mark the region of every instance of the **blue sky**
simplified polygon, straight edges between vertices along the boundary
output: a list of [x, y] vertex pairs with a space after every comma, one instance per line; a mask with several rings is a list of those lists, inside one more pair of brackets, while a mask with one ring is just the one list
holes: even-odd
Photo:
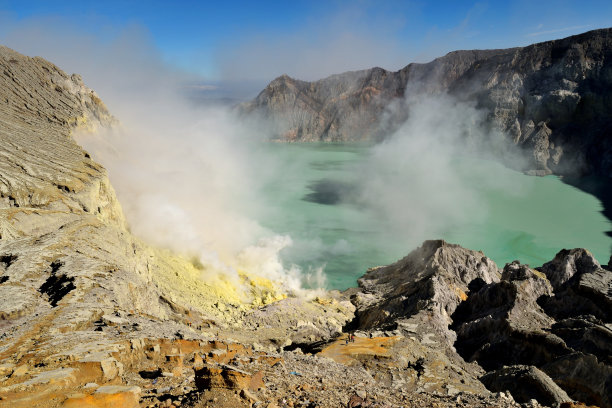
[[18, 44], [23, 27], [42, 26], [37, 35], [52, 36], [62, 30], [78, 33], [75, 37], [87, 37], [98, 43], [111, 42], [126, 34], [135, 36], [163, 61], [173, 67], [215, 81], [268, 81], [283, 73], [299, 78], [312, 80], [339, 72], [376, 66], [396, 70], [411, 62], [425, 62], [455, 49], [504, 48], [564, 37], [593, 29], [612, 26], [612, 1], [437, 1], [227, 1], [87, 1], [69, 2], [0, 0], [0, 43]]

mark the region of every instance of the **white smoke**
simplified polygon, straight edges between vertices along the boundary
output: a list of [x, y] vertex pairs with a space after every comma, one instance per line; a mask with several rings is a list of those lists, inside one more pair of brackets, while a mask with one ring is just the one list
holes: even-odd
[[261, 226], [258, 221], [266, 210], [266, 199], [260, 190], [279, 171], [277, 160], [266, 152], [256, 123], [242, 124], [228, 107], [209, 105], [205, 107], [193, 103], [185, 95], [185, 85], [201, 79], [180, 72], [166, 65], [150, 43], [146, 31], [136, 25], [119, 31], [108, 42], [92, 36], [83, 36], [81, 31], [65, 21], [33, 20], [19, 25], [4, 35], [3, 43], [25, 54], [42, 56], [69, 72], [80, 72], [86, 84], [96, 90], [111, 112], [121, 123], [119, 127], [97, 133], [75, 135], [78, 142], [106, 167], [123, 208], [131, 230], [135, 235], [155, 245], [166, 247], [191, 257], [197, 257], [203, 265], [203, 279], [214, 278], [218, 273], [237, 280], [240, 273], [269, 279], [290, 290], [300, 290], [304, 281], [315, 282], [293, 265], [284, 265], [279, 256], [280, 251], [293, 244], [289, 237], [277, 235]]
[[[513, 181], [496, 179], [496, 175], [487, 173], [487, 163], [481, 164], [482, 172], [474, 171], [473, 164], [469, 171], [464, 171], [466, 162], [477, 163], [490, 159], [492, 155], [506, 155], [516, 162], [523, 159], [508, 150], [503, 135], [488, 126], [485, 112], [446, 94], [434, 95], [412, 95], [400, 104], [394, 105], [388, 109], [406, 109], [408, 118], [399, 128], [374, 148], [358, 173], [368, 175], [357, 180], [358, 192], [356, 202], [373, 212], [375, 217], [386, 228], [390, 240], [400, 240], [405, 248], [415, 247], [424, 240], [444, 236], [448, 231], [484, 221], [489, 210], [485, 195], [493, 191], [503, 191], [507, 194], [520, 194], [521, 185]], [[406, 116], [393, 111], [390, 117]]]
[[122, 123], [120, 128], [96, 135], [78, 135], [77, 140], [92, 153], [92, 157], [105, 165], [122, 204], [133, 233], [154, 244], [198, 257], [205, 267], [205, 273], [222, 273], [237, 279], [239, 272], [270, 279], [292, 289], [298, 289], [301, 283], [299, 272], [292, 266], [285, 267], [279, 257], [280, 251], [293, 243], [289, 237], [277, 236], [260, 225], [257, 221], [265, 210], [265, 200], [260, 191], [277, 170], [275, 160], [267, 154], [260, 137], [252, 128], [244, 128], [230, 110], [220, 107], [196, 108], [177, 95], [166, 93], [164, 97], [145, 101], [136, 97], [130, 102], [138, 108], [114, 110]]

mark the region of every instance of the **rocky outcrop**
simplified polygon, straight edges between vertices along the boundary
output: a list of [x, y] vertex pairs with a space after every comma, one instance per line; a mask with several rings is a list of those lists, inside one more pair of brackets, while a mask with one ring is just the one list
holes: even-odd
[[259, 114], [270, 121], [278, 138], [290, 141], [330, 141], [375, 140], [383, 138], [409, 115], [405, 106], [398, 106], [406, 97], [416, 100], [425, 95], [448, 93], [485, 111], [489, 124], [505, 133], [510, 143], [528, 152], [529, 161], [523, 169], [538, 174], [556, 173], [577, 176], [590, 173], [612, 177], [612, 140], [609, 135], [612, 124], [610, 97], [612, 86], [612, 29], [600, 29], [564, 39], [535, 44], [527, 47], [496, 50], [455, 51], [426, 64], [410, 64], [398, 71], [392, 72], [378, 68], [336, 75], [314, 82], [299, 81], [284, 75], [274, 80], [252, 101], [241, 106], [242, 112]]
[[[563, 251], [550, 263], [555, 263], [559, 258], [563, 258], [563, 266], [558, 274], [555, 274], [548, 264], [543, 266], [543, 271], [547, 271], [547, 275], [551, 275], [551, 278], [563, 283], [556, 288], [554, 296], [543, 297], [539, 302], [549, 314], [559, 319], [582, 315], [591, 315], [603, 321], [608, 322], [612, 321], [612, 272], [601, 267], [589, 252], [584, 250], [574, 250], [574, 253]], [[579, 262], [576, 262], [575, 256], [577, 251], [580, 255]], [[567, 266], [574, 264], [569, 268], [572, 272], [568, 278]], [[564, 279], [559, 278], [559, 274]]]
[[612, 406], [611, 394], [610, 337], [609, 295], [612, 291], [612, 272], [602, 269], [590, 253], [582, 249], [560, 251], [554, 260], [535, 270], [516, 262], [506, 265], [500, 282], [486, 285], [468, 296], [467, 300], [456, 309], [451, 327], [457, 334], [456, 350], [469, 361], [476, 361], [487, 370], [499, 370], [508, 365], [521, 364], [537, 366], [568, 393], [574, 399], [604, 407]]
[[[428, 358], [419, 360], [421, 370], [432, 373], [441, 353], [450, 361], [463, 360], [476, 363], [487, 372], [479, 378], [492, 392], [510, 391], [519, 403], [535, 399], [543, 404], [552, 405], [573, 399], [603, 407], [612, 407], [610, 349], [612, 343], [608, 297], [612, 293], [611, 272], [602, 268], [589, 252], [583, 249], [563, 250], [550, 262], [537, 269], [515, 262], [506, 264], [500, 277], [496, 265], [482, 254], [440, 241], [426, 241], [422, 246], [394, 264], [369, 270], [359, 281], [360, 288], [350, 296], [356, 307], [356, 318], [348, 328], [376, 333], [381, 330], [389, 336], [402, 336], [417, 340], [429, 350]], [[455, 369], [463, 371], [465, 380], [478, 373], [478, 368], [467, 366], [465, 362], [454, 365]]]
[[470, 295], [454, 314], [452, 328], [457, 334], [457, 349], [461, 355], [469, 361], [476, 360], [487, 370], [494, 370], [506, 365], [521, 364], [538, 366], [556, 357], [570, 352], [563, 341], [547, 331], [554, 322], [536, 302], [540, 297], [552, 294], [552, 288], [543, 274], [515, 262], [506, 266], [500, 282], [484, 286]]
[[571, 401], [567, 394], [544, 373], [535, 367], [531, 366], [522, 366], [521, 365], [505, 367], [496, 371], [488, 373], [480, 379], [490, 390], [499, 392], [510, 391], [517, 402], [526, 403], [534, 399], [547, 406], [555, 406], [561, 403]]
[[352, 297], [353, 303], [357, 306], [356, 317], [353, 325], [362, 329], [381, 328], [389, 326], [396, 328], [399, 324], [418, 325], [417, 320], [440, 321], [440, 327], [436, 331], [444, 337], [448, 333], [447, 326], [451, 322], [450, 317], [460, 303], [467, 297], [471, 286], [499, 281], [499, 272], [494, 262], [479, 252], [464, 249], [457, 245], [450, 244], [440, 241], [425, 241], [422, 246], [401, 260], [388, 266], [370, 269], [358, 282], [361, 290]]
[[[448, 328], [452, 322], [451, 316], [459, 305], [466, 299], [469, 293], [484, 284], [497, 282], [500, 278], [497, 266], [480, 252], [468, 250], [441, 240], [427, 241], [404, 258], [391, 265], [371, 269], [358, 281], [360, 289], [347, 291], [356, 308], [354, 320], [344, 328], [348, 331], [354, 331], [358, 336], [387, 337], [393, 341], [388, 353], [392, 365], [400, 367], [400, 372], [393, 375], [393, 383], [405, 388], [454, 395], [460, 392], [481, 392], [478, 377], [484, 373], [480, 367], [466, 363], [454, 350], [455, 333]], [[365, 354], [369, 352], [362, 345], [359, 349]], [[382, 341], [373, 341], [374, 344], [383, 345]]]
[[544, 265], [539, 269], [544, 273], [554, 289], [557, 290], [575, 274], [589, 273], [601, 268], [601, 266], [588, 251], [581, 249], [566, 250], [564, 249], [557, 254], [554, 259]]

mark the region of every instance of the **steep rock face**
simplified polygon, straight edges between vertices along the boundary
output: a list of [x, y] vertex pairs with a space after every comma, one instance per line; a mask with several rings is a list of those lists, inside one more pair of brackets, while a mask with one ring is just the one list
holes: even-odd
[[404, 321], [418, 325], [417, 320], [439, 322], [437, 331], [444, 339], [449, 333], [447, 327], [451, 322], [450, 317], [458, 306], [467, 296], [470, 286], [499, 281], [499, 273], [496, 264], [480, 252], [472, 251], [440, 240], [438, 241], [425, 241], [422, 246], [397, 262], [388, 266], [370, 269], [358, 282], [361, 290], [352, 298], [357, 307], [355, 325], [362, 329], [368, 329], [376, 327], [395, 326]]
[[483, 376], [481, 379], [488, 389], [499, 392], [509, 390], [517, 402], [526, 403], [533, 399], [548, 406], [554, 406], [561, 403], [571, 401], [567, 394], [544, 373], [535, 367], [531, 366], [522, 366], [509, 366]]
[[[114, 125], [115, 120], [94, 92], [85, 86], [78, 75], [69, 76], [52, 64], [40, 58], [30, 58], [0, 46], [0, 300], [0, 364], [7, 367], [21, 367], [0, 376], [1, 393], [14, 406], [58, 405], [59, 390], [71, 386], [94, 367], [99, 367], [105, 381], [111, 381], [123, 372], [123, 365], [112, 356], [127, 333], [139, 326], [143, 337], [172, 337], [181, 329], [185, 330], [184, 319], [171, 302], [165, 302], [155, 280], [169, 263], [176, 271], [183, 268], [179, 257], [160, 257], [160, 252], [145, 245], [128, 232], [124, 217], [104, 168], [93, 160], [70, 136], [73, 129], [95, 131], [97, 127]], [[35, 387], [52, 384], [53, 399]]]
[[376, 140], [384, 137], [386, 129], [382, 120], [386, 123], [400, 120], [406, 117], [402, 112], [396, 119], [395, 113], [386, 109], [391, 102], [398, 101], [405, 96], [407, 92], [422, 93], [435, 93], [444, 91], [470, 66], [477, 60], [496, 54], [498, 50], [469, 51], [452, 53], [429, 64], [411, 64], [398, 72], [391, 72], [378, 67], [367, 70], [348, 72], [313, 82], [300, 81], [284, 75], [273, 80], [253, 101], [241, 105], [241, 110], [246, 113], [258, 113], [271, 120], [276, 136], [283, 140], [292, 141], [337, 141]]
[[[54, 65], [40, 58], [30, 58], [0, 46], [0, 299], [0, 321], [2, 328], [0, 339], [0, 361], [31, 364], [36, 359], [62, 360], [59, 356], [84, 345], [109, 344], [120, 338], [115, 330], [104, 332], [105, 324], [95, 325], [103, 316], [114, 316], [126, 326], [138, 323], [144, 331], [172, 337], [184, 321], [179, 307], [163, 297], [157, 281], [169, 270], [173, 275], [196, 268], [187, 261], [147, 246], [129, 233], [122, 211], [104, 168], [93, 160], [71, 137], [73, 129], [93, 131], [102, 126], [111, 126], [116, 122], [94, 91], [86, 87], [78, 75], [69, 76]], [[95, 328], [99, 329], [98, 343], [92, 343], [91, 334]], [[70, 339], [57, 346], [56, 341], [63, 336]], [[165, 321], [167, 328], [160, 330], [159, 325]], [[74, 353], [74, 360], [84, 356]], [[143, 315], [149, 318], [137, 323]]]
[[[378, 333], [382, 330], [389, 336], [402, 336], [418, 342], [428, 350], [427, 358], [418, 361], [424, 373], [436, 372], [434, 367], [441, 365], [440, 353], [447, 357], [448, 370], [458, 370], [466, 379], [476, 375], [492, 391], [511, 391], [517, 401], [527, 401], [533, 398], [544, 404], [554, 404], [573, 399], [603, 407], [611, 407], [612, 368], [610, 362], [612, 335], [607, 297], [612, 291], [610, 280], [612, 272], [602, 268], [589, 252], [583, 249], [561, 250], [552, 261], [539, 268], [533, 269], [516, 261], [506, 265], [500, 278], [497, 266], [482, 254], [440, 241], [425, 241], [422, 246], [394, 264], [369, 270], [358, 282], [360, 287], [350, 297], [356, 308], [356, 318], [348, 328]], [[468, 364], [476, 363], [489, 373], [479, 376], [479, 368]]]
[[590, 173], [612, 176], [611, 106], [612, 78], [612, 29], [601, 29], [564, 39], [536, 44], [527, 47], [498, 50], [455, 51], [426, 64], [410, 64], [395, 73], [379, 68], [336, 75], [316, 82], [298, 81], [285, 75], [274, 80], [251, 102], [241, 106], [243, 112], [260, 114], [272, 121], [279, 139], [293, 141], [321, 141], [375, 140], [382, 138], [410, 113], [401, 109], [386, 109], [408, 97], [416, 98], [426, 94], [450, 93], [460, 100], [472, 102], [487, 113], [490, 125], [506, 133], [509, 141], [527, 151], [531, 160], [525, 169], [541, 175], [550, 173], [578, 175]]
[[582, 248], [560, 251], [554, 259], [536, 270], [516, 262], [506, 265], [500, 282], [486, 285], [470, 294], [465, 302], [460, 305], [452, 317], [453, 323], [451, 327], [457, 334], [456, 346], [459, 353], [469, 361], [476, 361], [487, 370], [503, 370], [503, 366], [518, 364], [533, 365], [538, 367], [567, 392], [570, 397], [591, 404], [608, 407], [612, 405], [610, 398], [612, 371], [610, 364], [610, 353], [611, 341], [609, 296], [612, 291], [612, 272], [602, 269], [590, 253]]
[[[70, 136], [71, 130], [75, 128], [93, 131], [100, 126], [111, 126], [115, 121], [95, 92], [85, 86], [78, 75], [69, 76], [52, 64], [40, 58], [29, 58], [0, 45], [0, 158], [0, 208], [33, 208], [42, 210], [79, 213], [85, 212], [93, 214], [103, 221], [111, 220], [119, 224], [124, 224], [123, 216], [104, 170], [101, 166], [90, 159], [88, 154], [79, 147]], [[0, 232], [8, 227], [3, 221]]]

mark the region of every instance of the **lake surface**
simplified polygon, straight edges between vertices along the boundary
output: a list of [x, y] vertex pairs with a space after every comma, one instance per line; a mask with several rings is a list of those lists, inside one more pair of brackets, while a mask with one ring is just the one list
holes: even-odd
[[[367, 146], [334, 144], [270, 144], [269, 148], [282, 165], [282, 172], [265, 188], [270, 211], [261, 224], [275, 232], [291, 236], [294, 244], [281, 253], [284, 263], [298, 265], [307, 274], [323, 268], [329, 288], [343, 289], [355, 285], [356, 280], [370, 267], [388, 264], [406, 255], [425, 240], [441, 238], [473, 250], [481, 250], [501, 267], [506, 263], [516, 259], [535, 267], [551, 260], [560, 249], [582, 247], [589, 249], [601, 263], [607, 263], [612, 245], [612, 239], [604, 233], [612, 229], [610, 222], [601, 213], [601, 204], [596, 198], [562, 182], [555, 176], [533, 177], [511, 170], [495, 162], [464, 157], [454, 158], [448, 167], [457, 191], [443, 195], [449, 188], [443, 175], [423, 183], [417, 170], [412, 177], [397, 181], [377, 196], [363, 198], [368, 178], [373, 176], [365, 164], [372, 161], [372, 148]], [[407, 209], [398, 217], [390, 209]], [[392, 200], [394, 207], [382, 206]], [[383, 186], [386, 178], [378, 176]], [[411, 172], [403, 166], [400, 172]]]

